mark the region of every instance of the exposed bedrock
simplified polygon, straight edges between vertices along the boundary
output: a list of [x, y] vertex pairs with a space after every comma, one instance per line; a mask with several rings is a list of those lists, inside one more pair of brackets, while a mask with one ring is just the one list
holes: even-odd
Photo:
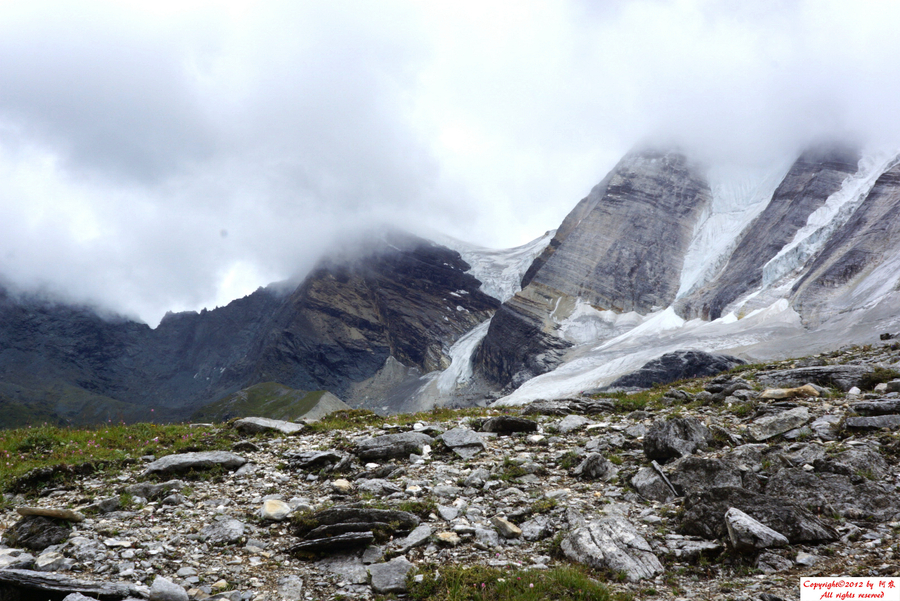
[[830, 195], [839, 190], [843, 181], [849, 176], [857, 172], [860, 155], [859, 149], [841, 145], [835, 145], [806, 151], [798, 158], [774, 193], [770, 202], [758, 217], [747, 227], [725, 266], [709, 283], [680, 300], [677, 306], [679, 313], [686, 318], [700, 317], [709, 320], [720, 318], [726, 306], [762, 285], [763, 266], [792, 240], [799, 229], [806, 225], [810, 214], [823, 205]]
[[502, 385], [518, 385], [526, 379], [553, 369], [559, 363], [562, 353], [570, 344], [556, 336], [559, 322], [570, 316], [578, 298], [600, 309], [646, 313], [669, 305], [677, 293], [682, 265], [698, 216], [711, 197], [709, 186], [699, 167], [681, 153], [652, 150], [631, 152], [568, 215], [547, 248], [535, 261], [524, 277], [525, 288], [505, 303], [495, 317], [475, 359], [488, 379]]
[[796, 283], [792, 291], [793, 305], [807, 321], [814, 322], [831, 314], [858, 307], [874, 291], [863, 280], [869, 276], [876, 289], [886, 285], [888, 289], [897, 289], [896, 275], [900, 266], [900, 163], [889, 169], [879, 177], [872, 189], [848, 221], [834, 233], [802, 278]]

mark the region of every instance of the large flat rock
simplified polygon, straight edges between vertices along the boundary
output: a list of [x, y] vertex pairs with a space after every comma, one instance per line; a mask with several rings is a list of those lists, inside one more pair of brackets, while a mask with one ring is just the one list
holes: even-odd
[[116, 583], [81, 580], [58, 574], [37, 572], [27, 570], [3, 569], [0, 573], [0, 599], [16, 599], [22, 601], [60, 601], [69, 594], [78, 593], [103, 601], [116, 601], [128, 598], [146, 598], [149, 593], [148, 589], [127, 583]]
[[207, 470], [217, 467], [232, 470], [239, 468], [247, 462], [245, 458], [230, 452], [220, 451], [213, 451], [209, 452], [195, 452], [165, 456], [149, 464], [145, 471], [145, 475], [158, 474], [162, 475], [183, 473], [192, 470]]

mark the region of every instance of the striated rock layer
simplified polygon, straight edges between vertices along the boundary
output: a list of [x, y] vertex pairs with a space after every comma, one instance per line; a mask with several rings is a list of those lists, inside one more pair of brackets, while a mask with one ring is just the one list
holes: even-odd
[[701, 317], [710, 320], [721, 317], [726, 306], [740, 297], [756, 289], [762, 284], [763, 266], [782, 249], [806, 223], [811, 213], [822, 206], [828, 198], [839, 189], [846, 178], [856, 172], [860, 157], [858, 149], [841, 146], [834, 146], [807, 151], [799, 157], [775, 192], [770, 202], [758, 217], [746, 228], [726, 265], [713, 280], [678, 303], [679, 311], [685, 318]]
[[569, 343], [556, 336], [557, 324], [573, 312], [578, 298], [599, 309], [645, 313], [670, 305], [678, 290], [682, 265], [698, 215], [710, 199], [709, 185], [697, 165], [678, 152], [645, 150], [628, 154], [616, 167], [566, 218], [551, 242], [523, 277], [523, 289], [503, 305], [494, 318], [475, 360], [489, 379], [502, 385], [516, 385], [557, 365]]

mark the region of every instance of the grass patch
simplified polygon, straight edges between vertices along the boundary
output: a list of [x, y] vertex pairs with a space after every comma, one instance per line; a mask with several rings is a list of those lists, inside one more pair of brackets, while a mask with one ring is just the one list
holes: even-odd
[[401, 502], [397, 507], [397, 509], [411, 513], [423, 519], [427, 519], [430, 513], [437, 513], [437, 505], [434, 500], [429, 499], [427, 500], [412, 500]]
[[546, 601], [606, 601], [611, 600], [624, 601], [632, 598], [628, 595], [612, 593], [608, 588], [592, 577], [589, 571], [578, 566], [567, 566], [554, 568], [544, 571], [527, 571], [491, 568], [483, 566], [460, 567], [444, 565], [438, 566], [432, 565], [422, 570], [423, 580], [417, 583], [410, 576], [409, 587], [409, 598], [422, 601]]
[[336, 412], [328, 415], [319, 420], [308, 425], [309, 429], [313, 431], [320, 432], [339, 430], [358, 430], [373, 427], [382, 427], [386, 423], [386, 419], [369, 410], [361, 409], [352, 409]]
[[873, 390], [875, 386], [881, 383], [885, 383], [897, 378], [900, 378], [900, 374], [897, 370], [880, 367], [875, 367], [873, 371], [865, 374], [861, 378], [859, 386], [861, 390], [868, 391]]
[[48, 425], [0, 431], [0, 491], [33, 492], [51, 484], [65, 484], [85, 475], [105, 468], [135, 460], [144, 455], [165, 455], [187, 451], [227, 449], [236, 438], [234, 434], [217, 429], [190, 427], [186, 425], [141, 423], [128, 425], [106, 425], [95, 428], [71, 428]]

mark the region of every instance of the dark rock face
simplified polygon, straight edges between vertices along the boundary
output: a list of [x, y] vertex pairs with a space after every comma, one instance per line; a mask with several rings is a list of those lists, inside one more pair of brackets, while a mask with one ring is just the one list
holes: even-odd
[[824, 204], [828, 197], [839, 189], [844, 179], [857, 171], [860, 157], [859, 149], [840, 147], [821, 148], [805, 152], [794, 164], [775, 192], [769, 204], [745, 231], [726, 265], [715, 279], [679, 302], [679, 313], [686, 318], [700, 317], [711, 320], [721, 317], [723, 309], [734, 300], [758, 287], [762, 281], [763, 266], [779, 252], [807, 222], [809, 215]]
[[[894, 256], [900, 239], [900, 165], [896, 165], [881, 175], [868, 195], [849, 220], [828, 241], [805, 274], [795, 285], [792, 291], [793, 304], [807, 320], [815, 321], [819, 314], [834, 312], [836, 308], [830, 307], [833, 297], [842, 292], [860, 276], [871, 272], [884, 262], [887, 257]], [[896, 272], [896, 267], [889, 269], [890, 276]]]
[[667, 384], [678, 380], [690, 378], [712, 376], [745, 363], [742, 359], [727, 355], [706, 353], [702, 351], [677, 351], [672, 353], [668, 353], [643, 365], [640, 369], [615, 380], [610, 387], [626, 387], [649, 388], [658, 384]]
[[549, 245], [525, 274], [523, 290], [505, 303], [494, 318], [475, 360], [488, 379], [501, 385], [517, 386], [527, 379], [553, 369], [570, 343], [559, 338], [555, 332], [557, 322], [572, 313], [577, 297], [598, 308], [645, 313], [672, 303], [678, 289], [681, 269], [696, 219], [710, 199], [709, 185], [696, 166], [680, 153], [647, 150], [628, 154], [616, 167], [568, 216]]
[[[215, 310], [167, 315], [156, 329], [121, 318], [101, 318], [92, 309], [12, 296], [0, 289], [0, 415], [0, 426], [24, 425], [37, 414], [48, 421], [78, 420], [86, 424], [110, 419], [130, 421], [187, 417], [198, 407], [251, 385], [271, 381], [302, 390], [326, 390], [348, 399], [353, 384], [374, 377], [389, 359], [422, 373], [446, 367], [449, 360], [444, 351], [463, 334], [492, 315], [500, 302], [479, 291], [480, 281], [465, 273], [469, 267], [456, 252], [406, 234], [392, 233], [373, 241], [353, 256], [322, 261], [294, 291], [273, 285]], [[25, 424], [15, 421], [19, 411], [26, 413]]]
[[62, 542], [67, 539], [72, 529], [72, 525], [65, 521], [39, 516], [26, 516], [18, 521], [5, 532], [2, 538], [4, 544], [14, 547], [22, 547], [37, 551], [41, 551], [51, 546]]
[[822, 542], [836, 540], [838, 536], [836, 531], [799, 506], [765, 495], [756, 493], [737, 487], [721, 487], [690, 495], [685, 500], [685, 510], [679, 530], [684, 534], [695, 535], [710, 539], [721, 538], [727, 535], [727, 529], [724, 517], [729, 508], [735, 507], [772, 529], [786, 536], [792, 544], [807, 542]]

